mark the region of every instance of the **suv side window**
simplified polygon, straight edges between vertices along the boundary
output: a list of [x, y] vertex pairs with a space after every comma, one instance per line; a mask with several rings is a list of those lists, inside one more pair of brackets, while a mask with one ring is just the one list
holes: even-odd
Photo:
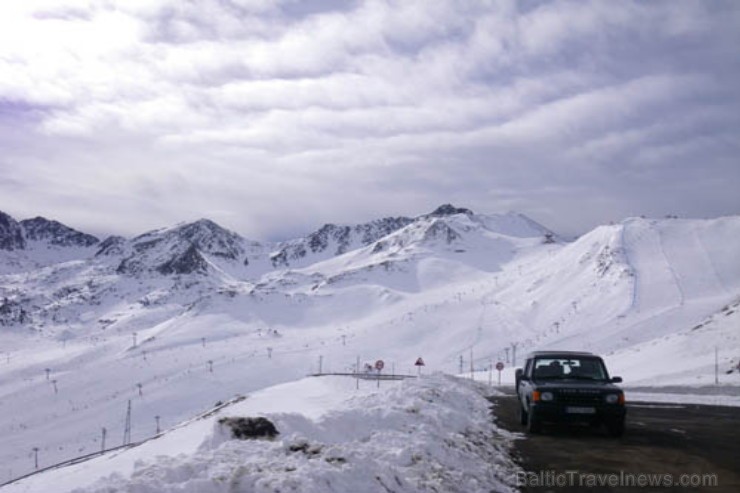
[[524, 375], [528, 377], [531, 377], [531, 370], [533, 365], [532, 364], [533, 360], [532, 359], [528, 359], [526, 362], [525, 368], [523, 372]]

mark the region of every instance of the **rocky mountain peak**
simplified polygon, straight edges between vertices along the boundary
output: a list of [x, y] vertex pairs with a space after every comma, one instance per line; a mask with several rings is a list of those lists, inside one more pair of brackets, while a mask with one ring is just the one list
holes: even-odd
[[88, 247], [99, 243], [99, 239], [94, 236], [80, 232], [57, 221], [48, 219], [41, 217], [30, 218], [19, 222], [24, 231], [26, 239], [36, 241], [47, 242], [52, 245], [67, 247], [73, 246]]
[[208, 264], [206, 258], [210, 256], [217, 257], [231, 261], [242, 261], [246, 258], [245, 241], [241, 236], [224, 228], [209, 219], [201, 219], [194, 222], [182, 224], [173, 227], [151, 231], [135, 238], [128, 243], [119, 238], [114, 237], [107, 239], [98, 251], [97, 255], [126, 255], [117, 268], [118, 273], [134, 274], [147, 271], [166, 275], [177, 274], [206, 273]]
[[228, 234], [230, 232], [213, 221], [205, 218], [202, 218], [195, 221], [178, 225], [175, 228], [179, 235], [184, 236], [189, 236], [205, 234]]
[[443, 204], [436, 209], [432, 212], [426, 215], [425, 217], [441, 217], [453, 215], [460, 214], [472, 215], [473, 213], [470, 209], [464, 208], [459, 208], [454, 206], [450, 204]]
[[214, 255], [230, 259], [235, 260], [245, 253], [242, 245], [244, 241], [241, 236], [222, 227], [209, 219], [201, 219], [197, 221], [179, 226], [173, 229], [170, 233], [177, 237], [180, 241], [184, 241], [195, 246], [198, 250]]
[[21, 250], [25, 248], [25, 242], [20, 224], [13, 218], [11, 216], [0, 211], [0, 250], [6, 250], [10, 251], [15, 250]]

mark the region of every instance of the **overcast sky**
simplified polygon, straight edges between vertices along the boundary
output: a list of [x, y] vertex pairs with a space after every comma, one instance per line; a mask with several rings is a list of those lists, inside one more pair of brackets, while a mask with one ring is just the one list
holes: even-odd
[[384, 0], [362, 1], [232, 0], [27, 0], [0, 2], [0, 209], [19, 219], [42, 215], [95, 234], [132, 234], [205, 216], [252, 239], [280, 239], [304, 234], [327, 222], [352, 223], [389, 215], [419, 215], [447, 202], [485, 213], [519, 211], [563, 234], [580, 234], [598, 225], [635, 215], [705, 217], [740, 213], [740, 1], [539, 1]]

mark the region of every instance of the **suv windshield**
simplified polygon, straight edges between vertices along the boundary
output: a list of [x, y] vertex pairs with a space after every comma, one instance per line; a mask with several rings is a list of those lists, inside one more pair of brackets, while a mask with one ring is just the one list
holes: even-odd
[[554, 357], [550, 358], [539, 358], [535, 360], [533, 375], [535, 379], [571, 379], [594, 380], [607, 380], [607, 374], [603, 364], [600, 359], [591, 357], [575, 357], [561, 358]]

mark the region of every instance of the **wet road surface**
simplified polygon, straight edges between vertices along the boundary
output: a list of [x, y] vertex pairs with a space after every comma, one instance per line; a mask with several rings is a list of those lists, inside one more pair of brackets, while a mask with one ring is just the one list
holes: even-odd
[[[542, 435], [527, 435], [518, 420], [516, 398], [512, 395], [492, 398], [496, 424], [508, 430], [521, 433], [523, 438], [515, 440], [514, 455], [521, 467], [530, 473], [526, 485], [523, 476], [519, 476], [522, 492], [564, 492], [575, 491], [620, 492], [676, 491], [689, 492], [740, 493], [740, 408], [683, 404], [647, 403], [628, 404], [626, 432], [622, 438], [610, 438], [604, 429], [596, 429], [585, 426], [545, 426]], [[686, 486], [675, 483], [686, 482]]]

